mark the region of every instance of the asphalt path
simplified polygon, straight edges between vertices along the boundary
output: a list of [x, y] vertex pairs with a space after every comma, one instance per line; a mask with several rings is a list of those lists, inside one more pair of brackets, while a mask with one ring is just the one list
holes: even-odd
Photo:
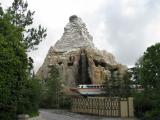
[[44, 109], [40, 110], [40, 115], [42, 119], [43, 120], [137, 120], [133, 118], [126, 119], [128, 118], [110, 118], [97, 116], [87, 115], [74, 113], [64, 110], [49, 110]]

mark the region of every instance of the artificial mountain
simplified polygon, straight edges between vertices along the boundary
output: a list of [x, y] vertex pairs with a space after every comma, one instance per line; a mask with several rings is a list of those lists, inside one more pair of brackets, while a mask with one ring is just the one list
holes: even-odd
[[65, 26], [63, 35], [62, 36], [60, 40], [58, 40], [54, 46], [50, 48], [42, 66], [39, 69], [36, 75], [39, 79], [45, 79], [50, 76], [49, 75], [50, 66], [52, 66], [56, 65], [58, 68], [60, 72], [61, 77], [61, 81], [63, 85], [66, 92], [69, 91], [69, 87], [74, 87], [80, 84], [103, 84], [105, 81], [110, 79], [112, 74], [118, 78], [120, 79], [123, 78], [124, 74], [126, 73], [127, 67], [124, 65], [120, 64], [115, 61], [115, 57], [110, 53], [104, 50], [103, 51], [99, 50], [95, 47], [93, 42], [93, 38], [89, 33], [84, 22], [80, 18], [75, 15], [74, 15], [69, 18], [69, 23]]

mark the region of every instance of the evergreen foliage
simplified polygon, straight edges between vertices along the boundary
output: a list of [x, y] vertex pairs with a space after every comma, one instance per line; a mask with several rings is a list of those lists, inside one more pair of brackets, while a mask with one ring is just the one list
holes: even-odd
[[15, 120], [17, 114], [24, 113], [32, 115], [38, 112], [38, 106], [39, 96], [40, 87], [37, 81], [32, 78], [29, 78], [29, 66], [33, 68], [29, 62], [26, 52], [30, 49], [34, 49], [35, 47], [34, 46], [38, 45], [41, 40], [46, 37], [46, 29], [40, 27], [37, 29], [31, 27], [31, 26], [33, 22], [33, 18], [32, 17], [34, 12], [27, 10], [28, 4], [24, 2], [21, 0], [14, 0], [14, 1], [11, 7], [10, 7], [5, 11], [3, 11], [3, 9], [0, 5], [0, 120]]
[[33, 23], [33, 16], [35, 12], [30, 10], [28, 10], [28, 3], [23, 1], [24, 0], [14, 0], [11, 7], [9, 7], [4, 15], [10, 22], [12, 25], [16, 26], [21, 34], [22, 39], [20, 40], [23, 44], [25, 49], [27, 50], [36, 49], [36, 47], [46, 36], [46, 29], [44, 28], [40, 25], [36, 28], [31, 26]]
[[38, 111], [41, 97], [42, 87], [42, 86], [39, 79], [37, 79], [34, 77], [30, 78], [29, 80], [25, 81], [25, 86], [23, 90], [23, 96], [19, 101], [18, 107], [17, 111], [18, 109], [17, 113], [23, 114], [24, 113], [29, 114], [31, 117], [39, 114]]
[[143, 87], [144, 91], [139, 93], [136, 93], [134, 94], [135, 98], [135, 103], [136, 115], [140, 117], [142, 118], [140, 119], [151, 120], [158, 120], [160, 117], [160, 87], [159, 89], [160, 83], [160, 47], [160, 43], [158, 43], [156, 44], [151, 46], [147, 48], [146, 52], [144, 52], [144, 54], [137, 63], [135, 67], [133, 68], [134, 72], [133, 71], [135, 77], [136, 83], [137, 83]]
[[105, 83], [105, 88], [106, 94], [107, 96], [116, 97], [128, 97], [130, 94], [130, 75], [128, 71], [126, 71], [126, 73], [122, 76], [124, 77], [120, 77], [119, 74], [119, 72], [117, 71], [112, 70], [111, 72], [111, 76], [109, 80], [107, 79]]
[[61, 80], [59, 71], [57, 66], [55, 65], [50, 67], [50, 75], [46, 80], [46, 82], [44, 82], [44, 86], [43, 91], [44, 91], [42, 97], [43, 98], [41, 102], [41, 107], [46, 108], [57, 108], [55, 109], [64, 108], [69, 108], [70, 106], [70, 97], [68, 95], [67, 96], [63, 90], [63, 86]]
[[160, 43], [156, 43], [158, 44], [152, 45], [152, 46], [147, 48], [146, 52], [145, 52], [143, 57], [143, 61], [141, 65], [141, 83], [144, 87], [145, 89], [158, 88], [159, 88], [160, 84], [160, 68], [159, 70], [160, 66]]
[[47, 92], [46, 98], [48, 106], [49, 105], [48, 107], [55, 108], [59, 108], [59, 104], [60, 92], [61, 89], [60, 76], [58, 69], [56, 66], [52, 66], [50, 71], [50, 75], [46, 82], [47, 89], [46, 94]]

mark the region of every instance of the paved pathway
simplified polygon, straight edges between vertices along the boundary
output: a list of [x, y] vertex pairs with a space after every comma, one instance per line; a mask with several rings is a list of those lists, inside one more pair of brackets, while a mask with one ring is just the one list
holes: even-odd
[[134, 119], [129, 119], [115, 118], [111, 118], [101, 117], [97, 116], [85, 115], [74, 113], [68, 112], [70, 111], [60, 110], [40, 110], [40, 112], [41, 120], [136, 120]]

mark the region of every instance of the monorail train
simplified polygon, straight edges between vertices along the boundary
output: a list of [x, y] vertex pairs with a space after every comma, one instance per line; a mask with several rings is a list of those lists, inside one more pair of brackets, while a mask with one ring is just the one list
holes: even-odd
[[94, 95], [98, 95], [106, 93], [105, 92], [104, 90], [104, 86], [103, 85], [91, 84], [80, 84], [82, 85], [78, 85], [78, 87], [73, 89], [73, 87], [71, 90], [76, 92], [80, 94], [81, 95], [87, 95], [85, 96]]

